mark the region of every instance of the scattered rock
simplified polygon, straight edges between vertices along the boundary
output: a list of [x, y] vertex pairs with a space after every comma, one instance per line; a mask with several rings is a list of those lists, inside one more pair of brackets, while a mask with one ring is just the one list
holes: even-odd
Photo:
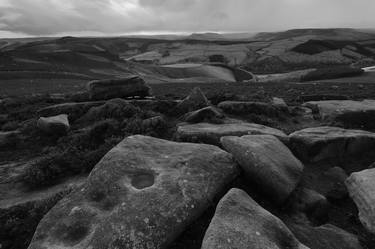
[[65, 135], [68, 131], [70, 128], [68, 117], [68, 115], [64, 114], [60, 114], [62, 115], [47, 117], [40, 117], [37, 123], [37, 127], [44, 133], [58, 136]]
[[102, 80], [97, 80], [89, 82], [87, 86], [90, 96], [91, 100], [106, 100], [116, 98], [122, 98], [138, 96], [144, 97], [150, 95], [150, 87], [146, 85], [145, 81], [141, 78], [137, 76], [130, 76], [124, 79]]
[[205, 235], [202, 245], [202, 249], [234, 248], [239, 249], [249, 249], [247, 248], [258, 249], [272, 248], [279, 249], [309, 249], [299, 242], [282, 221], [264, 209], [242, 190], [236, 189], [231, 189], [220, 201], [218, 205], [214, 216]]
[[258, 102], [253, 102], [233, 101], [224, 101], [217, 106], [225, 112], [231, 114], [241, 115], [252, 114], [263, 115], [273, 117], [278, 117], [280, 113], [280, 110], [274, 106], [268, 103]]
[[175, 115], [180, 115], [200, 109], [209, 106], [209, 101], [199, 87], [195, 87], [190, 94], [177, 105], [174, 111]]
[[270, 135], [253, 135], [240, 137], [230, 136], [221, 138], [221, 142], [223, 146], [228, 152], [232, 153], [234, 157], [238, 162], [244, 171], [246, 176], [250, 181], [255, 182], [262, 192], [265, 192], [273, 200], [278, 203], [283, 203], [289, 196], [299, 182], [304, 167], [300, 161], [296, 159], [286, 146], [275, 137]]
[[298, 239], [300, 241], [307, 246], [313, 249], [363, 249], [357, 237], [356, 236], [341, 229], [330, 224], [323, 225], [318, 227], [312, 227], [308, 225], [294, 224], [288, 225], [288, 226]]
[[340, 122], [349, 127], [369, 128], [367, 129], [375, 128], [375, 100], [351, 101], [353, 100], [332, 100], [330, 101], [314, 101], [305, 103], [304, 105], [310, 108], [315, 112], [320, 114], [321, 119], [327, 121], [335, 121]]
[[176, 134], [177, 139], [180, 141], [202, 143], [217, 145], [221, 145], [220, 138], [226, 136], [258, 135], [263, 134], [269, 135], [273, 135], [277, 137], [284, 142], [287, 142], [288, 138], [285, 133], [279, 130], [269, 127], [257, 124], [251, 123], [243, 123], [234, 123], [216, 124], [202, 123], [187, 125], [182, 125], [178, 127]]
[[6, 132], [0, 132], [0, 148], [10, 148], [16, 146], [19, 142], [21, 138], [20, 137], [20, 132], [18, 131], [10, 131]]
[[372, 233], [375, 233], [375, 180], [375, 169], [369, 169], [360, 172], [352, 173], [346, 181], [346, 185], [348, 189], [349, 194], [356, 204], [358, 208], [359, 214], [359, 219], [366, 229]]
[[222, 123], [225, 116], [217, 109], [211, 106], [210, 106], [186, 114], [183, 119], [185, 122], [192, 123], [199, 123], [203, 122], [212, 123]]
[[94, 168], [83, 187], [76, 190], [57, 204], [43, 219], [39, 225], [31, 243], [28, 249], [53, 248], [165, 248], [190, 224], [208, 208], [216, 195], [222, 191], [239, 174], [238, 169], [230, 154], [214, 146], [185, 143], [179, 143], [137, 135], [128, 137], [108, 153]]
[[336, 127], [330, 127], [326, 126], [322, 127], [309, 128], [292, 133], [289, 137], [290, 139], [290, 146], [294, 152], [298, 155], [298, 157], [304, 161], [316, 162], [322, 160], [341, 161], [350, 156], [359, 156], [363, 153], [368, 152], [375, 144], [375, 134], [370, 132], [359, 130], [349, 130]]
[[49, 116], [53, 116], [62, 114], [66, 114], [69, 115], [70, 120], [75, 120], [79, 118], [83, 115], [90, 109], [93, 107], [101, 106], [101, 105], [105, 104], [105, 101], [93, 101], [95, 102], [91, 102], [69, 103], [64, 103], [46, 107], [42, 109], [38, 110], [37, 114], [44, 117]]

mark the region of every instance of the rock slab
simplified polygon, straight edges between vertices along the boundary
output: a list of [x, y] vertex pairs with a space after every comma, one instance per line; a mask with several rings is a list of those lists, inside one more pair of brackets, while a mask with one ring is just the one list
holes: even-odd
[[166, 248], [191, 223], [209, 207], [215, 195], [222, 191], [238, 174], [238, 169], [230, 154], [214, 146], [173, 142], [139, 135], [128, 137], [109, 152], [94, 168], [83, 187], [78, 189], [58, 203], [43, 219], [37, 229], [29, 249], [54, 248], [80, 248], [100, 249], [131, 248], [135, 249], [154, 248]]
[[267, 248], [278, 249], [309, 249], [299, 242], [282, 221], [264, 209], [242, 190], [238, 189], [231, 189], [221, 200], [218, 205], [216, 211], [203, 240], [202, 249], [225, 249], [229, 248], [244, 249], [263, 249]]
[[283, 203], [295, 189], [301, 178], [304, 166], [290, 151], [286, 146], [275, 137], [270, 135], [249, 135], [251, 136], [236, 137], [234, 136], [224, 137], [220, 140], [224, 148], [233, 155], [240, 165], [244, 172], [246, 177], [253, 182], [274, 201], [278, 203]]

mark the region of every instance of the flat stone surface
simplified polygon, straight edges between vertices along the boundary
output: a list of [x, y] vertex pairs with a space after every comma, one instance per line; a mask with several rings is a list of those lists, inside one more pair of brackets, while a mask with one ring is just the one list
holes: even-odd
[[305, 161], [309, 161], [316, 162], [322, 160], [332, 160], [337, 161], [344, 160], [344, 158], [349, 156], [353, 157], [358, 156], [372, 149], [375, 144], [375, 133], [359, 130], [345, 129], [334, 127], [325, 126], [323, 127], [317, 127], [304, 129], [293, 133], [289, 135], [290, 141], [290, 146], [299, 158]]
[[273, 200], [278, 203], [283, 203], [289, 196], [299, 182], [304, 168], [303, 164], [296, 158], [294, 156], [286, 146], [275, 137], [270, 135], [251, 135], [240, 137], [231, 136], [221, 138], [221, 142], [225, 150], [233, 154], [234, 158], [238, 161], [246, 176], [251, 182], [253, 182]]
[[253, 123], [237, 122], [236, 123], [214, 124], [207, 123], [203, 123], [184, 125], [179, 126], [176, 133], [177, 137], [180, 141], [191, 142], [199, 142], [216, 145], [220, 145], [220, 138], [226, 136], [258, 135], [263, 134], [269, 135], [273, 135], [277, 137], [284, 142], [288, 140], [287, 135], [283, 132], [279, 130], [269, 127]]
[[370, 232], [375, 234], [375, 169], [369, 169], [360, 172], [352, 173], [346, 181], [346, 185], [348, 189], [349, 194], [356, 204], [359, 212], [359, 218], [361, 222]]
[[202, 249], [225, 249], [229, 248], [244, 249], [264, 249], [268, 248], [277, 249], [309, 249], [299, 242], [282, 221], [264, 209], [242, 190], [238, 189], [231, 189], [220, 201], [216, 209], [216, 211], [203, 240]]
[[173, 142], [144, 136], [137, 135], [128, 137], [109, 152], [94, 168], [83, 187], [78, 189], [58, 203], [43, 219], [39, 225], [29, 249], [54, 248], [81, 248], [100, 249], [131, 248], [135, 249], [154, 248], [166, 248], [183, 231], [210, 206], [215, 196], [240, 173], [231, 155], [215, 146]]

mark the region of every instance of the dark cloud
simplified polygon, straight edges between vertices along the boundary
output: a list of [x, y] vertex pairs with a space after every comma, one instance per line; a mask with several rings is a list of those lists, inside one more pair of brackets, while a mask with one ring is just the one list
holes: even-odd
[[268, 31], [292, 28], [311, 27], [358, 27], [371, 28], [375, 22], [375, 16], [372, 12], [375, 8], [375, 0], [237, 0], [0, 0], [0, 35], [12, 33], [34, 35], [48, 35], [76, 33], [93, 34], [117, 34], [135, 32], [155, 32], [184, 31], [188, 32], [211, 31]]

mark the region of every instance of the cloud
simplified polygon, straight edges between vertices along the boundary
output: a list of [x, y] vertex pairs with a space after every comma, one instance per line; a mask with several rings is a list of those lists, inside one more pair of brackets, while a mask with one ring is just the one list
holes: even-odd
[[371, 0], [238, 0], [103, 0], [0, 0], [0, 35], [9, 33], [31, 35], [81, 34], [118, 34], [140, 32], [179, 32], [184, 31], [189, 32], [212, 31], [271, 31], [283, 29], [309, 27], [356, 27], [371, 28], [375, 22], [375, 16], [372, 12], [375, 8], [375, 1]]

